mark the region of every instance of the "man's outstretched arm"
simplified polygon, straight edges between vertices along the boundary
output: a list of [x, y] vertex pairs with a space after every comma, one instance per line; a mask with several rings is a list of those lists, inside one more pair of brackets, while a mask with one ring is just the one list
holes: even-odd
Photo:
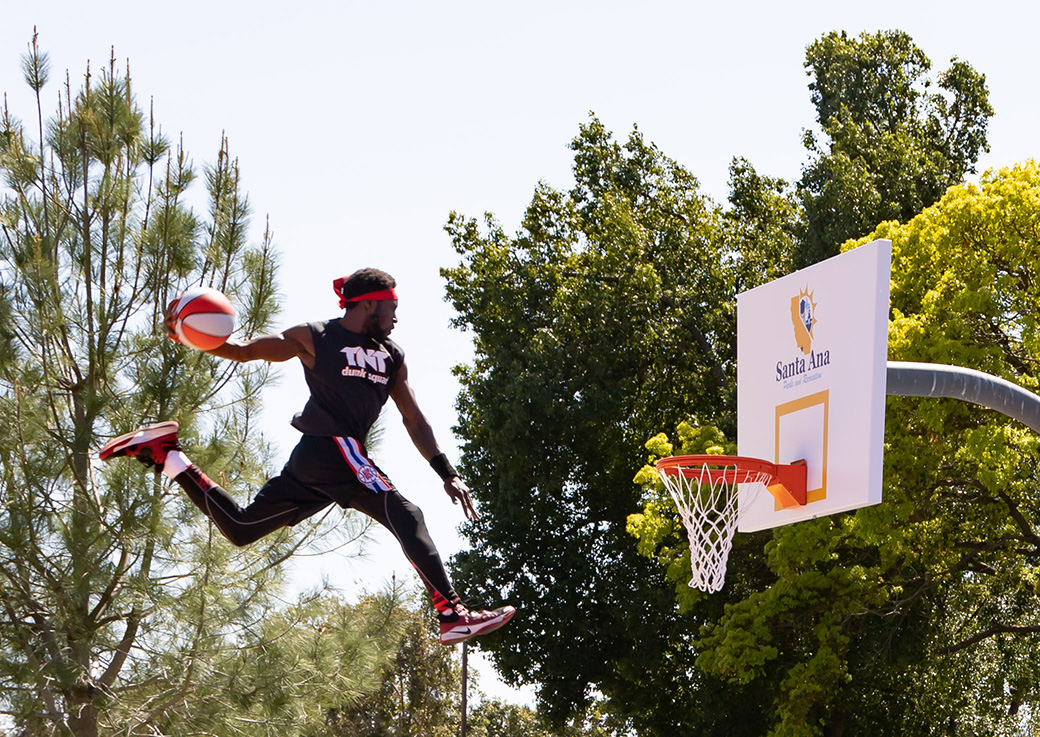
[[401, 413], [404, 424], [415, 446], [426, 460], [430, 461], [442, 479], [445, 491], [455, 504], [461, 503], [467, 519], [480, 519], [470, 496], [468, 487], [451, 467], [438, 445], [431, 426], [418, 405], [413, 391], [408, 381], [406, 364], [402, 364], [397, 374], [390, 394]]
[[[222, 345], [205, 352], [219, 357], [238, 362], [261, 360], [271, 362], [283, 362], [296, 358], [313, 357], [313, 349], [309, 350], [304, 344], [304, 340], [298, 333], [299, 328], [304, 326], [297, 326], [280, 333], [261, 336], [245, 341], [230, 339]], [[311, 338], [308, 331], [307, 338]]]
[[[206, 352], [222, 358], [238, 362], [261, 360], [272, 362], [284, 362], [298, 357], [309, 366], [314, 357], [313, 340], [309, 327], [305, 325], [298, 325], [279, 333], [261, 336], [243, 341], [231, 338], [223, 344]], [[173, 329], [174, 316], [173, 309], [176, 301], [169, 306], [163, 324], [170, 339], [177, 339]]]

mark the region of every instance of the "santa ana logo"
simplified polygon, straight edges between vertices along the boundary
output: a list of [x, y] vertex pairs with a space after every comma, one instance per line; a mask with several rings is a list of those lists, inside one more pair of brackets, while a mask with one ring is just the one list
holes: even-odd
[[801, 354], [788, 361], [778, 361], [776, 365], [776, 381], [784, 383], [785, 388], [797, 386], [820, 378], [821, 374], [814, 372], [830, 364], [831, 358], [829, 349], [814, 349], [817, 304], [814, 300], [814, 294], [806, 287], [796, 296], [791, 298], [790, 304], [791, 320], [794, 332], [795, 343]]
[[816, 323], [815, 313], [817, 305], [813, 300], [813, 293], [806, 288], [801, 291], [798, 296], [791, 298], [791, 315], [796, 344], [803, 354], [810, 354], [812, 349], [813, 329]]

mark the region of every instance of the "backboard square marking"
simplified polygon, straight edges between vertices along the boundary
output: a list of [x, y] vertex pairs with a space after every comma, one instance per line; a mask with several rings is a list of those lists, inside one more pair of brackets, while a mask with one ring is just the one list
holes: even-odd
[[[827, 499], [827, 456], [829, 409], [829, 390], [825, 390], [778, 405], [775, 409], [775, 442], [774, 463], [789, 463], [799, 460], [806, 460], [807, 467], [806, 504]], [[777, 502], [776, 511], [782, 507]]]

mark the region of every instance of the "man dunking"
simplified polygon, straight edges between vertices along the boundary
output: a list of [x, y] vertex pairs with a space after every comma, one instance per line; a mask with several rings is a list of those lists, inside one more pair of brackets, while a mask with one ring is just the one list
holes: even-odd
[[[516, 610], [511, 605], [491, 611], [470, 612], [459, 602], [418, 507], [405, 499], [380, 469], [367, 457], [364, 442], [388, 397], [394, 400], [413, 443], [442, 479], [446, 493], [470, 520], [478, 517], [467, 487], [438, 446], [431, 427], [415, 400], [401, 348], [388, 338], [396, 321], [396, 283], [390, 275], [375, 269], [363, 269], [334, 282], [344, 317], [296, 326], [279, 333], [242, 341], [231, 339], [208, 353], [235, 362], [300, 360], [311, 394], [304, 408], [291, 422], [303, 435], [280, 474], [269, 480], [245, 509], [188, 460], [178, 444], [178, 423], [164, 422], [112, 439], [99, 452], [101, 460], [124, 456], [136, 458], [177, 482], [230, 542], [242, 547], [280, 528], [294, 525], [335, 503], [361, 511], [387, 528], [394, 536], [429, 590], [440, 621], [440, 642], [450, 645], [496, 629], [510, 621]], [[172, 340], [175, 303], [167, 310], [165, 327]]]

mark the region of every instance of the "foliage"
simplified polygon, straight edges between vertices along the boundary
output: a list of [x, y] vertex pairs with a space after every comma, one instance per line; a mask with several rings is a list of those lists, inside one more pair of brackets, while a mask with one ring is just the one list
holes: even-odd
[[[417, 735], [453, 737], [460, 733], [462, 678], [460, 648], [445, 648], [437, 639], [434, 617], [418, 596], [401, 597], [393, 609], [393, 628], [380, 633], [377, 642], [391, 645], [383, 662], [379, 684], [346, 707], [329, 710], [326, 722], [327, 733], [336, 737], [402, 737]], [[533, 709], [487, 698], [479, 689], [479, 683], [471, 669], [468, 687], [470, 695], [466, 734], [472, 737], [603, 737], [610, 733], [599, 728], [598, 720], [553, 731]], [[356, 626], [342, 629], [356, 630]]]
[[546, 730], [540, 723], [535, 712], [527, 708], [508, 704], [498, 701], [484, 701], [474, 711], [469, 721], [469, 734], [473, 737], [549, 737], [553, 734]]
[[452, 737], [458, 733], [461, 692], [461, 676], [455, 649], [448, 649], [438, 642], [429, 609], [412, 606], [408, 611], [399, 612], [399, 633], [389, 657], [382, 670], [379, 686], [349, 708], [336, 710], [329, 715], [329, 734], [339, 737], [403, 737], [407, 735], [427, 735], [431, 737]]
[[459, 327], [472, 331], [476, 352], [475, 365], [460, 368], [460, 434], [465, 440], [465, 473], [488, 513], [467, 528], [472, 547], [453, 561], [465, 588], [492, 602], [508, 599], [521, 603], [522, 613], [487, 646], [510, 680], [541, 684], [540, 698], [558, 725], [594, 703], [594, 689], [607, 698], [611, 712], [648, 730], [674, 734], [677, 717], [715, 696], [692, 683], [692, 661], [670, 643], [692, 626], [673, 606], [659, 571], [635, 551], [625, 530], [627, 516], [640, 503], [631, 472], [645, 460], [640, 446], [665, 417], [674, 424], [692, 415], [733, 427], [733, 296], [790, 264], [789, 253], [757, 245], [754, 229], [789, 232], [791, 206], [780, 182], [756, 175], [746, 161], [733, 164], [734, 195], [750, 215], [734, 223], [703, 197], [693, 176], [634, 131], [624, 143], [617, 143], [594, 117], [573, 141], [575, 187], [567, 193], [539, 185], [517, 236], [510, 238], [489, 215], [484, 224], [453, 214], [447, 227], [463, 264], [444, 271]]
[[[1040, 511], [1035, 496], [1040, 449], [1035, 435], [992, 412], [954, 401], [890, 398], [887, 415], [884, 504], [856, 512], [778, 528], [767, 544], [735, 549], [729, 564], [739, 574], [764, 556], [772, 579], [769, 586], [746, 592], [697, 638], [698, 667], [718, 678], [770, 694], [770, 735], [886, 734], [897, 727], [900, 734], [1019, 734], [1029, 727], [1040, 694], [1035, 677], [1040, 620], [1037, 616]], [[888, 222], [865, 240], [883, 236], [894, 242], [890, 355], [895, 359], [966, 365], [1036, 389], [1038, 298], [1032, 267], [1039, 252], [1036, 205], [1040, 196], [1040, 168], [1033, 162], [985, 176], [979, 186], [960, 186], [904, 226]], [[657, 556], [673, 579], [681, 582], [682, 545], [674, 546], [674, 510], [646, 473], [647, 509], [630, 522], [644, 553]], [[670, 450], [659, 437], [652, 443], [658, 454]], [[690, 428], [680, 428], [680, 437], [692, 437]]]
[[736, 294], [785, 275], [794, 268], [794, 260], [799, 244], [801, 209], [796, 197], [786, 181], [758, 173], [747, 159], [733, 158], [729, 170], [729, 207], [723, 214], [725, 226], [725, 243]]
[[[235, 648], [223, 648], [199, 664], [190, 699], [178, 698], [153, 725], [160, 733], [172, 737], [200, 734], [247, 735], [253, 737], [316, 736], [328, 734], [338, 712], [354, 708], [377, 691], [382, 671], [394, 655], [411, 612], [411, 601], [397, 589], [364, 597], [354, 606], [323, 593], [301, 597], [294, 605], [266, 610], [256, 626], [243, 630], [235, 640]], [[135, 674], [141, 684], [162, 684], [161, 671], [183, 669], [174, 652], [142, 663], [143, 670]], [[167, 700], [171, 694], [146, 685], [143, 690], [154, 700]], [[146, 732], [127, 730], [128, 735]]]
[[986, 131], [992, 113], [984, 77], [967, 63], [953, 58], [948, 69], [931, 78], [931, 61], [905, 32], [885, 31], [850, 39], [845, 33], [829, 32], [808, 47], [805, 65], [812, 80], [809, 86], [822, 139], [807, 131], [804, 142], [812, 157], [798, 185], [804, 209], [805, 231], [798, 261], [801, 267], [836, 254], [844, 241], [860, 237], [885, 220], [907, 221], [940, 198], [948, 187], [962, 182], [965, 174], [973, 171], [980, 154], [988, 150]]
[[591, 710], [582, 723], [563, 727], [552, 728], [533, 710], [528, 707], [509, 704], [500, 701], [484, 699], [470, 716], [468, 733], [469, 737], [604, 737], [618, 733], [615, 727], [611, 725], [611, 718], [596, 710]]
[[173, 733], [207, 710], [185, 708], [197, 698], [227, 698], [224, 664], [242, 643], [259, 650], [264, 636], [256, 634], [280, 582], [275, 566], [301, 542], [301, 533], [286, 534], [238, 553], [218, 538], [181, 496], [128, 461], [98, 465], [94, 453], [111, 436], [160, 419], [177, 419], [194, 459], [231, 488], [265, 479], [270, 451], [255, 427], [268, 369], [232, 366], [164, 339], [161, 324], [164, 306], [186, 286], [207, 284], [226, 292], [237, 306], [240, 332], [246, 336], [265, 328], [277, 308], [275, 255], [269, 230], [259, 245], [248, 244], [249, 202], [239, 188], [239, 168], [224, 139], [214, 164], [203, 168], [207, 210], [200, 214], [187, 204], [196, 174], [184, 149], [175, 148], [137, 104], [129, 76], [112, 61], [98, 73], [88, 70], [79, 91], [66, 82], [55, 116], [45, 120], [39, 100], [50, 70], [34, 39], [24, 59], [25, 78], [37, 95], [36, 132], [29, 132], [5, 106], [0, 121], [0, 498], [0, 705], [16, 725], [30, 734], [155, 734], [159, 725]]
[[[832, 32], [809, 47], [806, 61], [820, 132], [805, 136], [812, 157], [795, 189], [736, 158], [730, 168], [730, 208], [723, 210], [698, 193], [695, 177], [634, 132], [624, 144], [615, 143], [594, 117], [573, 141], [575, 186], [567, 193], [539, 184], [517, 234], [511, 238], [489, 214], [482, 223], [453, 214], [447, 225], [462, 264], [444, 272], [459, 326], [474, 335], [474, 364], [460, 368], [460, 434], [465, 440], [465, 468], [488, 514], [467, 529], [474, 548], [454, 561], [468, 589], [521, 603], [524, 614], [488, 646], [510, 680], [540, 684], [540, 700], [557, 723], [597, 704], [641, 734], [744, 734], [931, 733], [963, 722], [983, 732], [1006, 728], [995, 693], [1027, 694], [1026, 667], [1014, 670], [1020, 681], [1001, 692], [998, 659], [937, 657], [937, 645], [968, 612], [967, 588], [946, 586], [954, 575], [979, 577], [957, 545], [977, 545], [980, 538], [946, 532], [926, 512], [948, 458], [934, 426], [921, 442], [903, 438], [902, 479], [903, 500], [863, 512], [736, 538], [726, 589], [710, 598], [687, 589], [687, 547], [670, 502], [653, 476], [641, 471], [642, 497], [631, 484], [632, 472], [647, 461], [643, 446], [658, 455], [670, 442], [660, 429], [680, 427], [676, 447], [725, 446], [734, 435], [734, 295], [825, 256], [890, 219], [907, 222], [961, 181], [987, 146], [988, 94], [983, 77], [958, 59], [932, 81], [929, 61], [904, 33], [892, 31], [852, 38]], [[1003, 331], [1004, 316], [971, 327], [1024, 369], [1033, 359], [1017, 345], [1032, 340], [1025, 323]], [[962, 364], [983, 368], [968, 341], [953, 339]], [[934, 325], [930, 335], [962, 335], [958, 320]], [[640, 539], [637, 551], [624, 538], [626, 512], [641, 508], [626, 524]], [[985, 676], [989, 685], [956, 689], [970, 672]], [[664, 564], [654, 571], [635, 557], [640, 551]], [[902, 421], [908, 430], [928, 416], [927, 410]], [[1036, 314], [1021, 304], [1013, 314]]]

